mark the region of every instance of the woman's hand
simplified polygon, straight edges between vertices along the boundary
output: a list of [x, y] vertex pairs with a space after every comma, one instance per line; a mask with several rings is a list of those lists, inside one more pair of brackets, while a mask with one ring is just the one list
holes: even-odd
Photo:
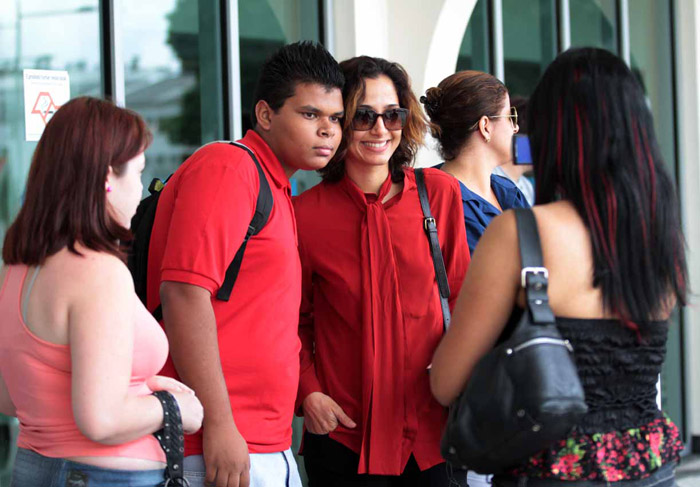
[[190, 388], [183, 383], [175, 379], [165, 376], [155, 375], [148, 379], [146, 382], [147, 387], [152, 391], [167, 391], [172, 393], [176, 393], [180, 392], [185, 393], [195, 394], [194, 390]]
[[203, 408], [194, 391], [183, 383], [175, 379], [169, 377], [156, 375], [146, 381], [146, 385], [153, 391], [166, 391], [171, 393], [176, 399], [181, 413], [183, 424], [183, 429], [186, 434], [192, 434], [198, 431], [201, 427], [203, 419]]
[[177, 401], [180, 411], [183, 423], [183, 429], [186, 434], [191, 434], [195, 433], [201, 428], [203, 419], [203, 408], [201, 403], [194, 393], [187, 387], [188, 391], [170, 391]]
[[339, 424], [351, 429], [356, 427], [356, 424], [331, 397], [320, 392], [313, 392], [304, 399], [302, 407], [303, 407], [306, 428], [311, 434], [324, 435], [335, 430]]

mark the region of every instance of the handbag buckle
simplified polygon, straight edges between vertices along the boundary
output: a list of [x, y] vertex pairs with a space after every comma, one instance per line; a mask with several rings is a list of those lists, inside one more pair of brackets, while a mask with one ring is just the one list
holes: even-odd
[[523, 288], [527, 288], [527, 283], [526, 278], [528, 273], [537, 274], [542, 274], [547, 281], [548, 279], [548, 272], [547, 268], [543, 267], [524, 267], [521, 271], [521, 284]]
[[436, 220], [432, 217], [426, 217], [428, 218], [424, 218], [424, 230], [427, 232], [431, 231], [430, 230], [430, 225], [432, 224], [433, 228], [436, 224]]

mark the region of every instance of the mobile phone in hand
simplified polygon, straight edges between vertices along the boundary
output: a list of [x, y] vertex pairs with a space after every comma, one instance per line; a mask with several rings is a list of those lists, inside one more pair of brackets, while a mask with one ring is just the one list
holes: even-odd
[[519, 134], [515, 134], [513, 137], [513, 163], [517, 165], [521, 165], [532, 164], [532, 160], [529, 139], [527, 135]]

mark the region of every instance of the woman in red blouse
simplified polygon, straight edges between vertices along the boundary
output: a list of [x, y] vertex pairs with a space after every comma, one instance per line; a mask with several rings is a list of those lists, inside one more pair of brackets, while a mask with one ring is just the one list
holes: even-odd
[[[385, 60], [363, 56], [340, 63], [345, 75], [343, 140], [335, 157], [321, 173], [324, 181], [295, 199], [303, 280], [300, 322], [301, 370], [298, 404], [305, 418], [304, 457], [311, 487], [332, 485], [365, 486], [449, 486], [451, 474], [438, 449], [446, 413], [431, 395], [427, 367], [444, 330], [439, 295], [413, 171], [410, 167], [427, 126], [403, 67]], [[431, 208], [435, 217], [453, 300], [458, 293], [470, 259], [464, 231], [460, 190], [456, 180], [440, 170], [424, 170]]]

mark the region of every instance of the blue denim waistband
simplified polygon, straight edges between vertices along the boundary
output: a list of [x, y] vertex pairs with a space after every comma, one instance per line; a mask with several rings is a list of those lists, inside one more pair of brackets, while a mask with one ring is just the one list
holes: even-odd
[[20, 447], [17, 452], [13, 469], [11, 487], [125, 487], [154, 487], [162, 484], [164, 480], [164, 469], [146, 470], [127, 470], [109, 469], [75, 462], [59, 458], [50, 458]]

